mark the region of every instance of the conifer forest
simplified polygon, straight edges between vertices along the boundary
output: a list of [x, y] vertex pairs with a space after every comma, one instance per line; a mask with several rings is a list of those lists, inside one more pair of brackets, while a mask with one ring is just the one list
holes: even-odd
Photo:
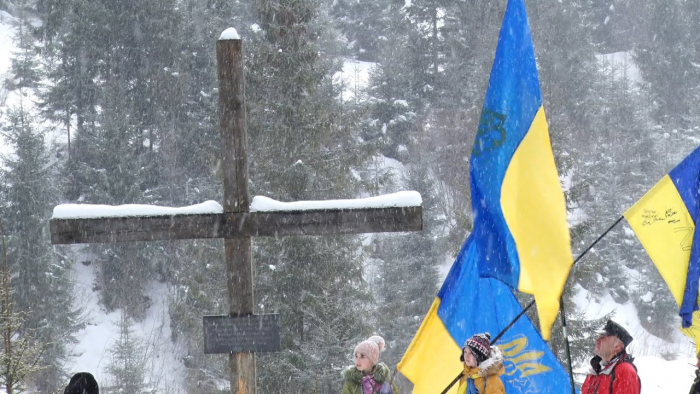
[[[1, 362], [19, 366], [13, 370], [0, 366], [0, 384], [16, 393], [63, 393], [79, 332], [91, 324], [76, 297], [84, 291], [94, 292], [104, 313], [119, 312], [118, 339], [103, 362], [105, 392], [228, 393], [228, 358], [203, 354], [202, 315], [228, 314], [223, 240], [200, 240], [52, 246], [48, 223], [56, 204], [146, 204], [175, 207], [222, 200], [221, 138], [219, 131], [216, 41], [226, 28], [235, 27], [244, 44], [250, 194], [285, 201], [359, 198], [415, 189], [423, 198], [423, 230], [418, 232], [253, 239], [255, 313], [280, 313], [281, 352], [257, 354], [257, 388], [260, 393], [340, 393], [342, 368], [352, 363], [352, 348], [372, 334], [382, 335], [388, 346], [381, 359], [393, 370], [413, 338], [472, 226], [469, 161], [507, 0], [0, 0], [1, 22], [8, 24], [13, 50], [0, 80], [0, 260], [1, 337], [15, 345], [0, 350]], [[574, 258], [583, 251], [664, 175], [700, 143], [700, 3], [686, 0], [526, 0], [552, 145], [567, 203]], [[593, 301], [610, 295], [618, 304], [632, 303], [646, 332], [670, 342], [678, 340], [678, 307], [666, 284], [624, 220], [572, 268], [564, 293], [572, 357], [577, 366], [586, 363], [591, 354], [590, 332], [605, 320], [586, 318], [576, 295], [584, 288]], [[185, 372], [182, 385], [167, 386], [168, 376], [156, 376], [146, 368], [154, 345], [132, 333], [154, 302], [147, 291], [155, 285], [166, 289], [170, 337]], [[87, 289], [73, 279], [75, 266], [91, 267], [96, 274]], [[564, 338], [558, 321], [549, 345], [565, 364]], [[518, 294], [523, 306], [533, 298]], [[528, 313], [537, 327], [537, 315]]]

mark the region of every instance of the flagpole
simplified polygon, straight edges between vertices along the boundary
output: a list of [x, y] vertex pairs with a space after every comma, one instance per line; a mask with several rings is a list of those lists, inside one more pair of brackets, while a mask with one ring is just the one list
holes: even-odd
[[535, 303], [536, 302], [532, 301], [502, 330], [491, 342], [492, 345], [494, 343], [504, 335], [506, 331], [512, 327], [520, 317], [526, 313]]
[[606, 231], [602, 234], [590, 245], [575, 259], [572, 265], [573, 266], [605, 236], [624, 219], [624, 216], [620, 216]]
[[561, 317], [563, 333], [565, 341], [565, 347], [566, 353], [569, 369], [569, 373], [571, 388], [571, 393], [575, 394], [575, 384], [573, 376], [573, 372], [571, 356], [569, 339], [568, 338], [565, 309], [563, 297], [560, 297], [560, 317]]
[[463, 372], [460, 372], [458, 376], [440, 393], [442, 394], [446, 394], [455, 383], [461, 379], [464, 374]]
[[[572, 264], [572, 266], [578, 262], [600, 241], [615, 227], [624, 219], [624, 216], [620, 216], [616, 221], [577, 257]], [[562, 317], [562, 321], [564, 328], [564, 334], [566, 338], [566, 350], [569, 363], [570, 373], [570, 378], [572, 385], [572, 393], [575, 393], [573, 378], [569, 345], [566, 330], [565, 318], [561, 313], [563, 309], [563, 299], [560, 297], [560, 314]], [[504, 335], [507, 330], [511, 328], [524, 313], [535, 304], [534, 299], [490, 342], [494, 343]], [[453, 385], [462, 377], [463, 373], [461, 371], [460, 374], [444, 389], [441, 394], [446, 394]]]
[[[565, 307], [563, 296], [560, 299], [560, 315], [562, 323], [562, 327], [565, 343], [565, 349], [568, 363], [571, 388], [571, 393], [575, 394], [575, 384], [573, 376], [573, 370], [571, 357], [570, 346], [567, 330]], [[587, 248], [579, 255], [573, 263], [572, 266], [574, 265], [618, 224], [619, 224], [625, 216], [620, 216], [616, 221]]]

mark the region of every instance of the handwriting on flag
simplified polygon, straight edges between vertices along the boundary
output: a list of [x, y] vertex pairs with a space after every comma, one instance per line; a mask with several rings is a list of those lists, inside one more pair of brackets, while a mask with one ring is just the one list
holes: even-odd
[[[679, 211], [683, 212], [675, 207], [659, 209], [651, 208], [646, 207], [638, 213], [638, 218], [632, 216], [631, 220], [636, 220], [644, 228], [650, 229], [647, 231], [660, 231], [671, 230], [667, 233], [673, 234], [676, 241], [667, 246], [678, 245], [681, 251], [690, 253], [692, 245], [694, 226], [688, 226], [689, 220], [692, 224], [692, 220], [689, 215], [684, 215], [687, 217], [682, 217]], [[667, 229], [662, 229], [658, 227], [667, 227]]]

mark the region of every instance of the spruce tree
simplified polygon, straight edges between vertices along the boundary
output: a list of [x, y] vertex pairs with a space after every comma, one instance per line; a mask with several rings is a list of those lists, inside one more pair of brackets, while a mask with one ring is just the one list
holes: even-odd
[[[360, 153], [349, 125], [339, 123], [340, 107], [330, 78], [339, 66], [332, 54], [337, 39], [328, 28], [324, 13], [319, 12], [318, 1], [258, 0], [253, 2], [260, 31], [255, 35], [247, 81], [249, 145], [253, 193], [283, 200], [305, 200], [355, 197], [357, 190], [351, 169], [359, 163]], [[282, 352], [259, 358], [259, 389], [263, 392], [314, 392], [314, 386], [340, 389], [340, 369], [348, 363], [352, 345], [365, 334], [367, 308], [360, 301], [364, 288], [358, 236], [325, 236], [316, 238], [291, 237], [256, 241], [254, 260], [256, 267], [256, 294], [265, 311], [279, 311], [282, 321]], [[334, 346], [321, 342], [332, 338]]]
[[13, 153], [2, 158], [0, 197], [4, 204], [0, 209], [5, 219], [7, 242], [8, 269], [12, 274], [12, 287], [16, 289], [13, 302], [15, 310], [24, 315], [20, 333], [33, 337], [29, 342], [40, 343], [42, 348], [37, 364], [39, 368], [33, 371], [31, 384], [39, 390], [50, 391], [55, 389], [62, 374], [62, 365], [67, 354], [66, 346], [75, 340], [73, 336], [77, 329], [77, 311], [73, 308], [70, 281], [70, 259], [55, 252], [50, 244], [46, 223], [57, 200], [57, 190], [54, 182], [57, 172], [47, 150], [42, 132], [35, 127], [38, 121], [32, 111], [32, 98], [40, 76], [34, 39], [29, 31], [28, 14], [22, 14], [18, 19], [16, 40], [19, 49], [10, 60], [13, 66], [9, 81], [9, 88], [14, 88], [19, 102], [7, 111], [6, 118], [7, 122], [1, 131]]
[[39, 340], [50, 344], [42, 355], [43, 370], [37, 373], [37, 386], [44, 388], [54, 388], [61, 375], [62, 360], [66, 355], [66, 345], [74, 341], [73, 335], [77, 329], [77, 312], [72, 305], [72, 296], [70, 282], [70, 259], [55, 253], [52, 249], [46, 224], [56, 200], [54, 185], [49, 181], [56, 176], [50, 165], [42, 135], [33, 129], [31, 116], [22, 107], [9, 110], [8, 116], [10, 123], [4, 130], [3, 137], [14, 146], [14, 159], [3, 159], [4, 168], [0, 173], [3, 182], [2, 199], [6, 205], [2, 210], [6, 219], [6, 230], [8, 238], [8, 264], [13, 273], [16, 309], [26, 314], [24, 326], [31, 330]]
[[12, 284], [10, 268], [8, 264], [7, 247], [2, 220], [0, 221], [0, 336], [4, 342], [0, 355], [0, 382], [8, 394], [24, 392], [28, 386], [28, 382], [31, 375], [41, 368], [40, 358], [46, 345], [38, 341], [33, 330], [25, 325], [27, 313], [16, 309], [14, 289]]
[[375, 62], [380, 60], [382, 54], [381, 47], [391, 34], [391, 20], [394, 14], [402, 12], [405, 5], [403, 1], [394, 1], [390, 0], [372, 1], [341, 0], [330, 2], [331, 12], [333, 23], [342, 33], [346, 51], [350, 57], [358, 60]]
[[146, 384], [146, 373], [145, 369], [147, 352], [145, 352], [145, 348], [138, 337], [134, 334], [132, 327], [132, 321], [126, 313], [122, 312], [118, 325], [119, 336], [110, 349], [111, 358], [107, 366], [107, 370], [110, 374], [113, 382], [109, 387], [118, 392], [126, 392], [135, 393], [148, 391]]
[[[370, 255], [377, 260], [374, 269], [370, 269], [370, 281], [376, 302], [377, 326], [376, 330], [387, 342], [386, 350], [382, 356], [383, 361], [393, 369], [398, 364], [416, 333], [425, 315], [432, 305], [439, 288], [438, 267], [444, 264], [445, 256], [444, 216], [439, 214], [439, 206], [442, 202], [435, 186], [428, 163], [420, 162], [418, 158], [410, 166], [402, 180], [405, 189], [420, 191], [422, 197], [424, 221], [423, 231], [415, 233], [377, 236], [370, 246], [372, 250]], [[420, 145], [415, 145], [411, 150], [424, 161], [427, 157], [419, 153]]]
[[41, 77], [41, 71], [39, 67], [38, 51], [33, 34], [34, 29], [29, 22], [30, 15], [25, 1], [19, 1], [17, 5], [18, 9], [17, 16], [13, 21], [12, 25], [15, 30], [14, 41], [16, 48], [11, 57], [9, 76], [5, 83], [8, 90], [14, 90], [21, 89], [20, 93], [27, 93], [31, 90], [37, 88]]
[[647, 85], [655, 103], [655, 119], [668, 130], [677, 129], [683, 133], [690, 133], [698, 113], [696, 104], [700, 85], [700, 68], [697, 67], [698, 51], [694, 16], [697, 16], [697, 6], [685, 1], [672, 0], [667, 2], [659, 1], [648, 2], [641, 9], [646, 17], [645, 39], [638, 44], [634, 52], [644, 81]]
[[45, 45], [45, 55], [44, 67], [47, 73], [47, 79], [51, 82], [46, 90], [42, 92], [40, 105], [43, 117], [59, 123], [65, 128], [67, 139], [65, 154], [69, 159], [72, 149], [71, 144], [75, 134], [80, 134], [86, 129], [94, 127], [99, 104], [98, 67], [100, 56], [96, 41], [100, 39], [99, 29], [107, 16], [106, 11], [100, 2], [93, 2], [77, 0], [47, 0], [37, 4], [42, 20], [41, 37]]
[[377, 152], [387, 157], [401, 161], [406, 159], [407, 148], [411, 137], [416, 134], [419, 122], [419, 114], [418, 109], [426, 102], [421, 100], [422, 93], [419, 86], [425, 86], [425, 67], [413, 69], [417, 66], [414, 62], [413, 52], [406, 50], [416, 44], [413, 40], [417, 35], [409, 36], [411, 25], [408, 17], [399, 15], [400, 19], [392, 22], [407, 35], [392, 35], [386, 44], [387, 51], [382, 62], [377, 65], [370, 81], [367, 104], [367, 112], [362, 122], [362, 137], [364, 142], [375, 148]]

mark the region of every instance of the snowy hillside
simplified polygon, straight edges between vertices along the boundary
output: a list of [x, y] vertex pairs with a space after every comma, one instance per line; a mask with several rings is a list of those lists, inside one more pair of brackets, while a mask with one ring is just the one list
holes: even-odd
[[334, 75], [334, 83], [343, 85], [341, 100], [348, 101], [354, 100], [357, 102], [362, 100], [361, 91], [369, 82], [370, 74], [375, 64], [373, 63], [360, 61], [352, 59], [347, 59], [343, 64], [342, 70]]
[[[87, 371], [93, 373], [102, 386], [109, 386], [110, 378], [105, 369], [110, 360], [111, 349], [120, 334], [119, 324], [121, 317], [120, 311], [105, 313], [98, 303], [100, 295], [94, 290], [95, 274], [94, 265], [86, 265], [78, 263], [74, 268], [76, 288], [76, 298], [87, 326], [76, 335], [79, 343], [70, 351], [74, 358], [66, 365], [66, 370], [70, 372]], [[158, 388], [158, 392], [177, 393], [183, 385], [184, 367], [181, 362], [183, 355], [178, 353], [177, 347], [172, 343], [168, 311], [168, 290], [164, 284], [153, 282], [147, 294], [151, 301], [151, 307], [147, 310], [145, 319], [136, 323], [133, 327], [133, 333], [144, 347], [147, 363], [146, 368], [148, 385], [154, 388]]]

